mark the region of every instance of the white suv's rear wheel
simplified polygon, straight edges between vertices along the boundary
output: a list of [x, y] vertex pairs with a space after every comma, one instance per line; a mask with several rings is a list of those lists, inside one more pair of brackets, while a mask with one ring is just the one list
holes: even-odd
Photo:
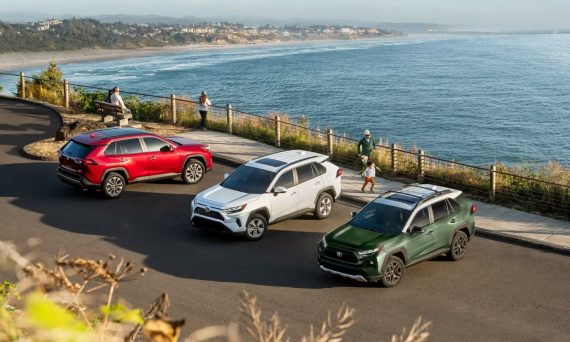
[[253, 241], [261, 239], [265, 233], [267, 229], [267, 221], [263, 215], [259, 214], [252, 214], [249, 218], [246, 225], [246, 239]]
[[333, 199], [331, 195], [327, 193], [322, 193], [317, 200], [314, 212], [314, 215], [320, 219], [324, 219], [328, 217], [329, 217], [332, 212], [333, 204]]

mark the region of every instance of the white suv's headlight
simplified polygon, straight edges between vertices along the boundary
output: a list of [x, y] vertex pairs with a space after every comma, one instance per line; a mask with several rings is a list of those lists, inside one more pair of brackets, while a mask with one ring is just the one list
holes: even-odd
[[364, 258], [369, 256], [378, 255], [382, 249], [382, 247], [381, 246], [373, 249], [363, 251], [359, 251], [357, 252], [357, 256], [360, 258]]
[[243, 204], [243, 205], [227, 208], [223, 209], [223, 211], [227, 214], [231, 214], [239, 212], [246, 208], [247, 204]]

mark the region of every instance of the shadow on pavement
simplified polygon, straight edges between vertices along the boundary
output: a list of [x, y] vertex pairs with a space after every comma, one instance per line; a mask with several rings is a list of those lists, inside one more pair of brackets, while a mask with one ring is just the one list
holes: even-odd
[[[332, 217], [325, 221], [315, 220], [310, 216], [282, 222], [272, 226], [265, 238], [257, 242], [250, 242], [237, 238], [211, 235], [189, 226], [189, 206], [194, 194], [221, 179], [225, 168], [218, 167], [217, 174], [209, 173], [201, 185], [184, 185], [178, 181], [168, 181], [157, 184], [138, 184], [129, 186], [122, 198], [115, 200], [105, 200], [96, 192], [84, 192], [60, 182], [55, 175], [56, 163], [34, 162], [33, 163], [0, 165], [0, 197], [11, 197], [10, 204], [41, 215], [39, 227], [47, 226], [75, 233], [103, 236], [105, 240], [124, 248], [145, 255], [144, 263], [150, 268], [179, 277], [213, 281], [245, 283], [274, 286], [301, 288], [318, 288], [342, 286], [360, 286], [355, 282], [331, 276], [319, 270], [316, 264], [316, 247], [323, 233], [306, 231], [317, 227], [319, 231], [331, 226]], [[174, 189], [174, 193], [156, 193], [151, 190], [164, 191], [164, 187]], [[341, 217], [348, 216], [348, 208], [346, 213], [335, 213]], [[43, 238], [50, 237], [47, 230]]]

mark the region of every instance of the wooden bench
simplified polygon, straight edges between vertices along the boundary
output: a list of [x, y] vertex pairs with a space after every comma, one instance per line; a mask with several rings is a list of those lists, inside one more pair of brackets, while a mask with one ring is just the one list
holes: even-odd
[[123, 107], [119, 106], [106, 102], [96, 100], [94, 103], [96, 107], [98, 112], [101, 116], [104, 123], [113, 122], [111, 121], [116, 120], [118, 126], [125, 126], [129, 124], [129, 119], [132, 119], [132, 114], [124, 112]]

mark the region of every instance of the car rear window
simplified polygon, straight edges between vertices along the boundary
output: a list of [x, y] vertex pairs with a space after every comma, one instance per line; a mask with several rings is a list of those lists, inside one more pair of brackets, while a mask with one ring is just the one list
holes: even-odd
[[140, 153], [142, 152], [142, 148], [140, 142], [138, 138], [133, 138], [135, 139], [130, 139], [122, 140], [117, 142], [117, 154], [131, 154]]
[[63, 154], [70, 157], [83, 159], [84, 158], [96, 147], [94, 146], [79, 143], [73, 140], [70, 141], [70, 142], [66, 144], [62, 150]]
[[443, 200], [432, 205], [432, 210], [434, 218], [434, 222], [448, 215], [448, 209], [447, 204], [445, 200]]
[[298, 179], [298, 183], [300, 184], [313, 178], [314, 177], [313, 170], [311, 164], [306, 164], [296, 168], [297, 172]]

